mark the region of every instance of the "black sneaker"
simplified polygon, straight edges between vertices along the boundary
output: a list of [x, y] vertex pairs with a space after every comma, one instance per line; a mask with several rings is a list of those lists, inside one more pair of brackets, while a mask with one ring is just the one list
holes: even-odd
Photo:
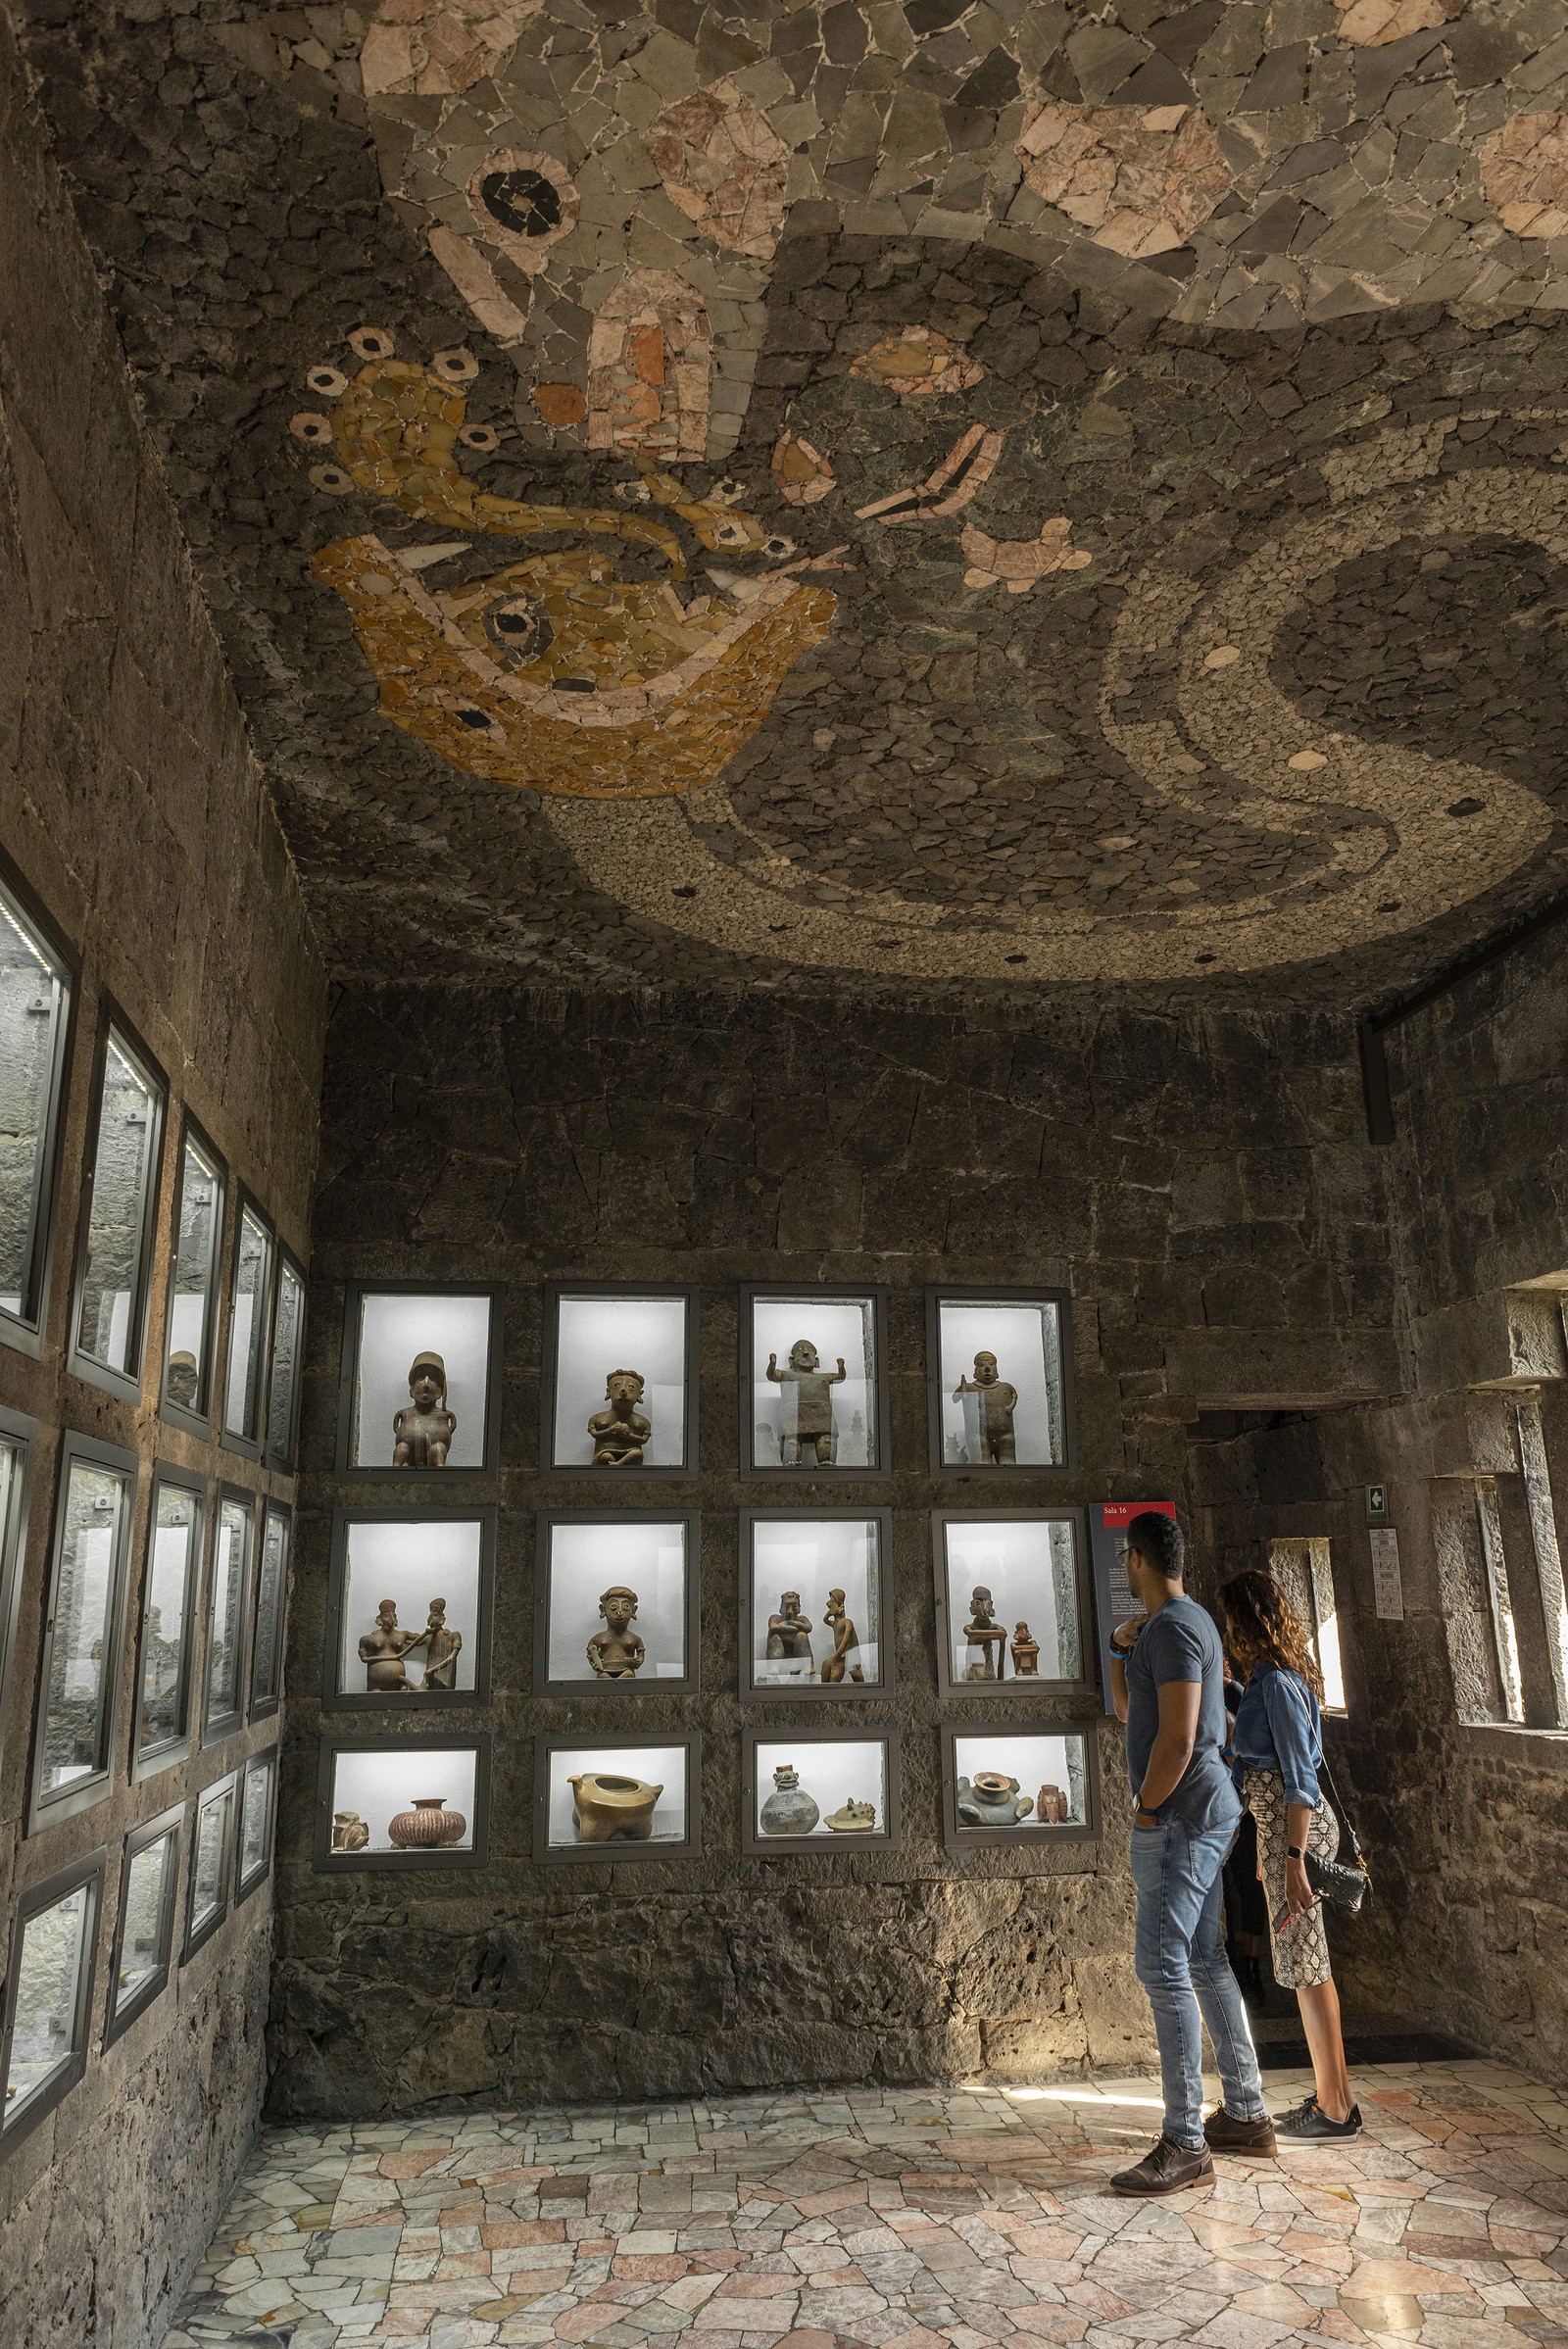
[[1362, 2133], [1362, 2122], [1358, 2105], [1352, 2105], [1348, 2119], [1342, 2123], [1333, 2122], [1321, 2109], [1314, 2094], [1304, 2099], [1301, 2105], [1279, 2118], [1276, 2125], [1278, 2135], [1294, 2140], [1340, 2141], [1354, 2139]]
[[1161, 2137], [1143, 2161], [1109, 2179], [1112, 2190], [1131, 2195], [1162, 2195], [1200, 2184], [1213, 2183], [1215, 2174], [1208, 2148], [1188, 2149]]

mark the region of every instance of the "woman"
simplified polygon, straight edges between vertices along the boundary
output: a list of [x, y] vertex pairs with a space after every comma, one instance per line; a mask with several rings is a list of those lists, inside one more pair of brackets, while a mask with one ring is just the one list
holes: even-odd
[[1298, 2140], [1350, 2139], [1361, 2134], [1360, 2109], [1351, 2099], [1322, 1910], [1307, 1879], [1305, 1854], [1333, 1858], [1340, 1833], [1332, 1807], [1321, 1797], [1321, 1680], [1304, 1631], [1284, 1591], [1268, 1573], [1249, 1569], [1220, 1590], [1228, 1648], [1246, 1682], [1231, 1742], [1233, 1777], [1257, 1829], [1258, 1872], [1266, 1892], [1275, 1978], [1282, 1987], [1296, 1989], [1314, 2074], [1316, 2092], [1277, 2124], [1280, 2134]]

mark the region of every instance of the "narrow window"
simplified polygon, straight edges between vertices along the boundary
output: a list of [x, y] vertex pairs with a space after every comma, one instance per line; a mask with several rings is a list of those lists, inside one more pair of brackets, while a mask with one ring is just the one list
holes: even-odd
[[1555, 1723], [1568, 1728], [1568, 1607], [1539, 1395], [1521, 1395], [1517, 1404], [1519, 1446], [1534, 1545]]
[[202, 1495], [187, 1486], [160, 1478], [152, 1507], [143, 1599], [138, 1763], [162, 1753], [172, 1760], [184, 1750], [189, 1737], [191, 1640], [194, 1594], [198, 1585], [204, 1506]]
[[22, 2129], [48, 2110], [80, 2078], [85, 2065], [93, 1953], [102, 1866], [101, 1854], [87, 1873], [78, 1871], [76, 1881], [55, 1892], [46, 1887], [20, 1905], [8, 1994], [4, 2056], [3, 2130]]
[[1494, 1485], [1482, 1479], [1477, 1486], [1477, 1507], [1494, 1649], [1505, 1720], [1522, 1723], [1525, 1713], [1516, 1628], [1495, 1492]]
[[80, 1451], [68, 1450], [57, 1526], [44, 1659], [42, 1716], [38, 1745], [37, 1802], [42, 1807], [102, 1786], [109, 1773], [117, 1684], [123, 1564], [132, 1511], [134, 1473], [132, 1465], [109, 1464], [84, 1445]]
[[249, 1501], [226, 1495], [220, 1504], [215, 1543], [208, 1624], [208, 1650], [204, 1737], [209, 1742], [239, 1726], [242, 1697], [241, 1658], [254, 1525], [253, 1509]]
[[251, 1761], [245, 1770], [242, 1786], [236, 1892], [241, 1897], [266, 1876], [270, 1862], [276, 1764], [274, 1749]]
[[1325, 1709], [1343, 1711], [1347, 1704], [1330, 1542], [1325, 1540], [1313, 1540], [1306, 1544], [1315, 1631], [1316, 1655], [1323, 1682]]
[[270, 1280], [271, 1245], [270, 1233], [256, 1211], [248, 1204], [241, 1213], [233, 1274], [223, 1423], [224, 1435], [246, 1445], [256, 1444], [259, 1436], [268, 1308]]
[[122, 1381], [139, 1383], [164, 1102], [163, 1085], [117, 1030], [111, 1028], [106, 1042], [91, 1168], [75, 1324], [75, 1352]]
[[199, 1796], [193, 1838], [184, 1953], [187, 1958], [220, 1924], [227, 1910], [233, 1849], [236, 1780], [232, 1773]]
[[305, 1288], [302, 1273], [285, 1253], [280, 1259], [268, 1413], [268, 1447], [270, 1460], [284, 1468], [293, 1467], [297, 1433], [300, 1366], [304, 1327]]
[[280, 1696], [281, 1649], [286, 1596], [289, 1522], [286, 1513], [275, 1505], [268, 1507], [258, 1570], [256, 1610], [251, 1672], [250, 1710], [253, 1719], [275, 1710]]
[[66, 965], [35, 928], [12, 894], [0, 883], [0, 1314], [34, 1332], [42, 1319], [47, 1232], [70, 1003], [70, 976]]
[[122, 1885], [106, 2042], [124, 2029], [159, 1993], [168, 1981], [176, 1906], [180, 1813], [177, 1809], [136, 1833], [127, 1843]]
[[183, 1143], [166, 1344], [163, 1403], [170, 1411], [205, 1422], [209, 1417], [219, 1260], [223, 1218], [224, 1181], [218, 1161], [189, 1132]]

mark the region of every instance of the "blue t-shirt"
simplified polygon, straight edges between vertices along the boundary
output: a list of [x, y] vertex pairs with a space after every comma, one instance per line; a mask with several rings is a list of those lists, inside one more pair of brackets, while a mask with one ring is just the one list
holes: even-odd
[[1227, 1735], [1222, 1644], [1208, 1612], [1182, 1594], [1167, 1600], [1145, 1626], [1125, 1669], [1128, 1695], [1127, 1753], [1130, 1784], [1136, 1799], [1146, 1774], [1159, 1725], [1158, 1688], [1172, 1683], [1200, 1683], [1201, 1692], [1193, 1754], [1175, 1789], [1157, 1808], [1160, 1819], [1177, 1818], [1198, 1833], [1235, 1822], [1242, 1807], [1223, 1757]]

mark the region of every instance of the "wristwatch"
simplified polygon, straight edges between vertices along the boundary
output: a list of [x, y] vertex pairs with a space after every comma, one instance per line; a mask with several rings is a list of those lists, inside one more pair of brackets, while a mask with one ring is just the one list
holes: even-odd
[[1290, 1845], [1287, 1849], [1287, 1858], [1295, 1860], [1304, 1860], [1306, 1855], [1304, 1848], [1299, 1846]]

